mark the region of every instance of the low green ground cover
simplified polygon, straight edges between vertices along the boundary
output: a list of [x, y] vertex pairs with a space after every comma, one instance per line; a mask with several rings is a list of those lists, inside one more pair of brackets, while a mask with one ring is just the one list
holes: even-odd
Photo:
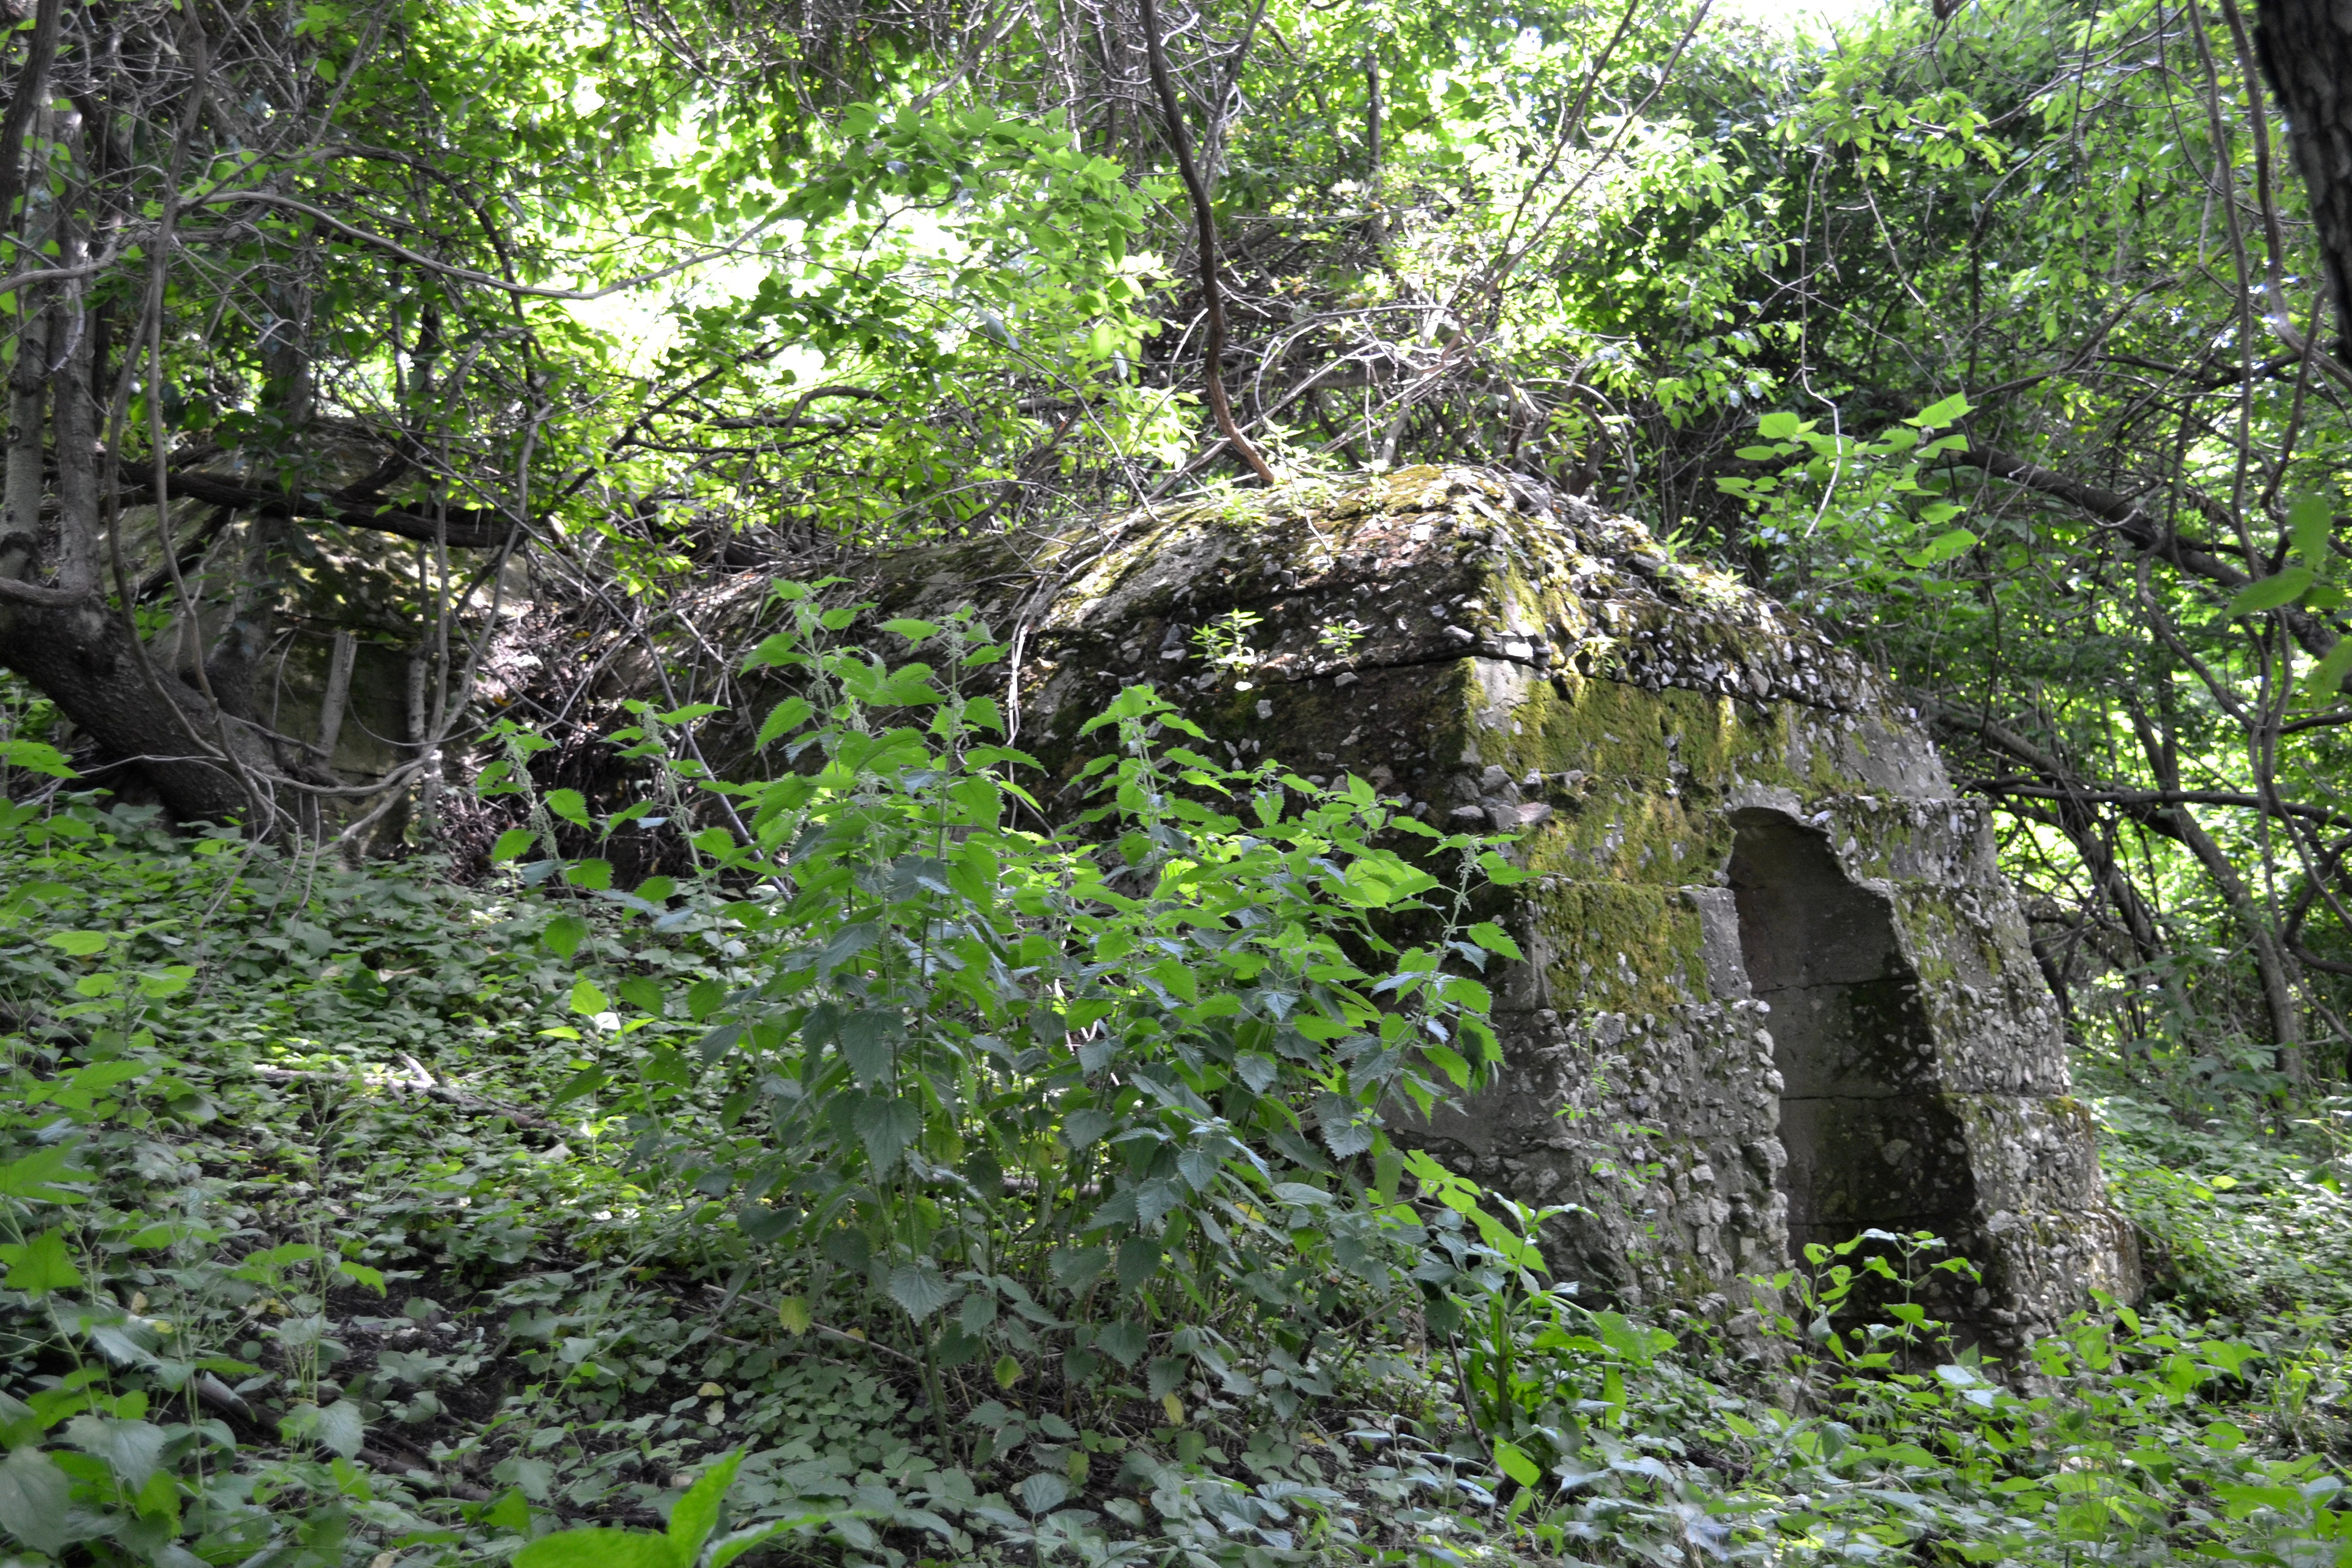
[[[697, 874], [621, 892], [595, 859], [546, 854], [558, 819], [625, 833], [510, 773], [529, 818], [496, 886], [457, 886], [429, 861], [353, 869], [60, 793], [7, 808], [0, 845], [0, 1018], [10, 1084], [0, 1122], [0, 1522], [17, 1563], [309, 1564], [1025, 1562], [2158, 1563], [2186, 1556], [2302, 1565], [2352, 1560], [2342, 1500], [2345, 1229], [2329, 1107], [2277, 1128], [2110, 1094], [2108, 1164], [2159, 1266], [2158, 1300], [2089, 1314], [2004, 1382], [1900, 1301], [1875, 1325], [1843, 1310], [1860, 1251], [1759, 1287], [1762, 1330], [1733, 1340], [1695, 1318], [1641, 1322], [1582, 1305], [1527, 1243], [1541, 1218], [1389, 1144], [1377, 1107], [1472, 1082], [1488, 1054], [1479, 972], [1508, 942], [1475, 919], [1479, 884], [1512, 875], [1490, 845], [1425, 838], [1408, 860], [1370, 792], [1221, 768], [1185, 752], [1181, 721], [1138, 691], [1105, 717], [1097, 830], [1082, 843], [1013, 829], [1017, 767], [957, 678], [992, 652], [958, 627], [901, 627], [933, 665], [897, 668], [823, 645], [814, 610], [769, 658], [798, 662], [814, 697], [770, 723], [797, 771], [729, 795], [741, 826], [696, 840]], [[1930, 1240], [1903, 1240], [1913, 1270], [1952, 1266]], [[622, 742], [657, 748], [661, 715]]]

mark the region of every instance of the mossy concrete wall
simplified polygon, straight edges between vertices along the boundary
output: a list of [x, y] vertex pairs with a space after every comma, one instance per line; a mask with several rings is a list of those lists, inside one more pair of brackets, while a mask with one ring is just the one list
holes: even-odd
[[[2071, 1098], [2057, 1017], [1977, 802], [1955, 795], [1927, 733], [1877, 673], [1779, 605], [1714, 570], [1673, 562], [1639, 525], [1489, 471], [1422, 468], [1139, 513], [1022, 550], [1019, 568], [996, 543], [926, 552], [884, 595], [897, 610], [988, 596], [1020, 626], [1020, 743], [1066, 774], [1083, 757], [1075, 731], [1125, 684], [1155, 682], [1238, 760], [1273, 754], [1311, 777], [1357, 773], [1430, 821], [1523, 835], [1515, 854], [1538, 876], [1513, 894], [1507, 917], [1528, 958], [1497, 989], [1507, 1063], [1497, 1087], [1412, 1131], [1459, 1167], [1530, 1202], [1580, 1205], [1551, 1237], [1556, 1261], [1592, 1296], [1633, 1305], [1738, 1301], [1741, 1277], [1790, 1266], [1793, 1196], [1811, 1236], [1927, 1225], [1965, 1247], [1984, 1277], [1940, 1303], [1990, 1341], [2014, 1343], [2082, 1304], [2087, 1287], [2129, 1294], [2137, 1282], [2127, 1232], [2103, 1200], [2090, 1119]], [[1207, 666], [1192, 634], [1236, 607], [1260, 615], [1247, 675]], [[1801, 938], [1814, 896], [1772, 879], [1810, 855], [1844, 914]], [[1751, 961], [1787, 972], [1773, 982], [1801, 1042], [1775, 1041], [1773, 1004], [1750, 985]], [[1318, 634], [1348, 622], [1364, 635], [1343, 658]], [[1841, 978], [1865, 945], [1871, 973]], [[1741, 857], [1756, 887], [1731, 885]]]

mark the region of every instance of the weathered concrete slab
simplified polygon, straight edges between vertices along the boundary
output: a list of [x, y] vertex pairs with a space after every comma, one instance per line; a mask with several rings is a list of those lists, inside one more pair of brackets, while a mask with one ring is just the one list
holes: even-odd
[[[1779, 605], [1717, 571], [1673, 562], [1639, 525], [1491, 472], [1423, 468], [1137, 514], [1044, 543], [963, 545], [910, 559], [881, 590], [890, 610], [947, 607], [982, 583], [1019, 625], [1020, 743], [1066, 773], [1081, 759], [1076, 730], [1126, 683], [1157, 683], [1237, 760], [1274, 754], [1310, 777], [1358, 773], [1434, 823], [1523, 834], [1517, 854], [1538, 877], [1515, 893], [1507, 917], [1530, 961], [1497, 987], [1508, 1059], [1499, 1086], [1415, 1131], [1459, 1167], [1528, 1201], [1580, 1205], [1551, 1239], [1559, 1265], [1591, 1293], [1635, 1306], [1744, 1300], [1738, 1279], [1868, 1227], [1937, 1231], [1978, 1260], [1984, 1280], [1937, 1303], [1999, 1346], [2053, 1325], [2095, 1287], [2130, 1295], [2137, 1281], [2128, 1230], [2103, 1201], [2089, 1116], [2071, 1098], [2056, 1010], [2031, 956], [2017, 901], [1998, 870], [1981, 803], [1956, 796], [1926, 731], [1874, 670]], [[1246, 675], [1206, 667], [1191, 634], [1236, 607], [1260, 616]], [[1362, 632], [1343, 658], [1323, 635], [1337, 625]]]

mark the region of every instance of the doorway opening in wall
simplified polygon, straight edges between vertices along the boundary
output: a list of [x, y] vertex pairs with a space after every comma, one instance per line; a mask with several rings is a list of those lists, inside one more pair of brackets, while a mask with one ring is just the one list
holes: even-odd
[[1872, 1227], [1901, 1233], [1927, 1230], [1957, 1242], [1973, 1206], [1974, 1188], [1958, 1120], [1935, 1089], [1932, 1043], [1915, 971], [1900, 948], [1888, 900], [1848, 878], [1824, 834], [1783, 812], [1759, 809], [1738, 812], [1729, 875], [1750, 994], [1770, 1005], [1766, 1020], [1781, 1080], [1780, 1127], [1792, 1262], [1802, 1264], [1808, 1244], [1835, 1245]]

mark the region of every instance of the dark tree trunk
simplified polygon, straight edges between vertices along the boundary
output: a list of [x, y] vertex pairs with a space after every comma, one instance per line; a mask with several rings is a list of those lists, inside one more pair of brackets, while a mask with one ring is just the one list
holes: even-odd
[[2284, 109], [2296, 164], [2305, 181], [2336, 312], [2336, 355], [2352, 360], [2352, 9], [2335, 0], [2258, 0], [2256, 42], [2263, 71]]
[[35, 605], [0, 602], [0, 665], [13, 670], [50, 699], [77, 727], [96, 741], [107, 763], [129, 763], [153, 786], [173, 816], [183, 820], [226, 820], [248, 815], [251, 804], [234, 772], [205, 756], [214, 750], [207, 705], [200, 695], [158, 669], [151, 679], [117, 615], [93, 601], [75, 605]]

